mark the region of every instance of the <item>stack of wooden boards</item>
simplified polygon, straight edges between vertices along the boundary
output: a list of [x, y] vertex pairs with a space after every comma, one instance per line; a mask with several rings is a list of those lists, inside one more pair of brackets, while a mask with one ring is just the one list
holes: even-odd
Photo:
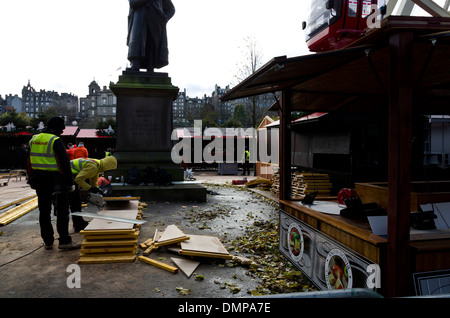
[[162, 246], [166, 246], [168, 250], [177, 254], [192, 257], [204, 257], [211, 258], [232, 259], [233, 257], [225, 248], [217, 237], [204, 235], [188, 235], [183, 232], [175, 225], [169, 225], [163, 232], [155, 231], [154, 237], [147, 240], [140, 244], [140, 247], [143, 251], [143, 255], [137, 257], [142, 261], [160, 268], [164, 269], [173, 273], [177, 272], [179, 267], [189, 278], [195, 268], [201, 263], [190, 259], [177, 258], [173, 257], [171, 259], [177, 267], [146, 257], [153, 251], [158, 249]]
[[[134, 262], [136, 259], [136, 253], [139, 234], [139, 225], [130, 223], [94, 218], [84, 230], [79, 232], [84, 238], [82, 242], [80, 258], [77, 263], [84, 264], [107, 263], [120, 262]], [[143, 205], [139, 201], [139, 197], [115, 197], [109, 198], [105, 197], [106, 205], [99, 214], [120, 218], [135, 219], [141, 219], [142, 215], [141, 209]]]
[[[319, 173], [301, 172], [295, 172], [291, 174], [291, 195], [292, 199], [302, 199], [306, 194], [318, 191], [318, 197], [326, 197], [331, 195], [332, 184], [328, 174]], [[277, 171], [274, 175], [271, 190], [274, 194], [279, 195], [279, 172]]]
[[38, 200], [35, 194], [31, 196], [27, 197], [9, 203], [4, 205], [5, 206], [0, 207], [0, 210], [7, 209], [13, 205], [17, 205], [11, 208], [0, 214], [0, 226], [4, 226], [38, 207]]

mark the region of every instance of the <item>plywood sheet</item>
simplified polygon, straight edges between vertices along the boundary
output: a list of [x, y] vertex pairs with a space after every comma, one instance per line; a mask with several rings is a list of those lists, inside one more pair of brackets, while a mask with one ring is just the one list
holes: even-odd
[[169, 225], [164, 231], [159, 238], [157, 238], [155, 242], [155, 246], [158, 246], [172, 244], [187, 240], [189, 240], [189, 236], [185, 235], [176, 225]]
[[[138, 212], [138, 206], [139, 202], [136, 200], [131, 201], [127, 201], [109, 202], [102, 211], [98, 212], [98, 214], [103, 215], [129, 219], [136, 219]], [[93, 219], [85, 229], [86, 231], [91, 230], [102, 230], [113, 229], [117, 230], [132, 229], [134, 226], [134, 224], [101, 219]]]
[[176, 258], [172, 257], [171, 259], [180, 270], [189, 278], [198, 266], [199, 266], [200, 262], [184, 259], [180, 258]]
[[223, 254], [228, 255], [228, 251], [226, 249], [217, 237], [212, 236], [196, 235], [190, 235], [190, 239], [186, 241], [181, 242], [181, 249], [186, 252], [187, 251], [199, 252], [204, 253]]
[[[126, 229], [132, 229], [134, 226], [134, 224], [109, 220], [98, 219], [96, 218], [91, 220], [89, 224], [84, 230], [100, 230], [113, 229], [117, 230]], [[99, 214], [111, 216], [120, 218], [135, 219], [137, 215], [137, 211], [107, 211], [103, 212], [99, 212]]]

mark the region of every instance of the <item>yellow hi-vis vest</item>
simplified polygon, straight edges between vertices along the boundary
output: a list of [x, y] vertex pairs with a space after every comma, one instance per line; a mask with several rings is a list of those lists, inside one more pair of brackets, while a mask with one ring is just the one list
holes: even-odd
[[100, 160], [94, 159], [90, 159], [78, 158], [80, 159], [75, 159], [70, 161], [71, 169], [73, 174], [78, 174], [84, 167], [87, 162], [92, 162], [96, 164], [97, 166], [97, 172], [96, 170], [97, 174], [100, 168]]
[[243, 158], [245, 162], [249, 162], [250, 157], [250, 153], [248, 150], [244, 152]]
[[37, 170], [55, 171], [59, 171], [59, 167], [55, 156], [53, 147], [54, 143], [59, 137], [55, 135], [47, 133], [41, 133], [33, 136], [29, 143], [30, 149], [30, 161], [32, 169]]

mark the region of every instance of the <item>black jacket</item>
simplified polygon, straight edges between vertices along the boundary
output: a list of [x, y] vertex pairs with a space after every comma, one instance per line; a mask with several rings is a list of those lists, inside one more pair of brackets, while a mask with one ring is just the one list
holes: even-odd
[[[60, 172], [56, 172], [61, 176], [55, 179], [55, 182], [62, 186], [69, 188], [74, 184], [74, 180], [73, 175], [71, 169], [69, 157], [68, 157], [64, 143], [60, 137], [54, 142], [53, 147], [54, 152], [59, 168]], [[28, 156], [28, 162], [27, 167], [30, 178], [34, 174], [41, 174], [44, 172], [37, 170], [32, 170], [30, 161]], [[53, 129], [46, 128], [41, 132], [57, 135], [57, 134]]]

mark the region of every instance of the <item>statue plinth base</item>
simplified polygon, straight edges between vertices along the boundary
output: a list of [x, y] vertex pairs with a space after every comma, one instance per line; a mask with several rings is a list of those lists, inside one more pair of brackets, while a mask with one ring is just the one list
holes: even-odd
[[118, 82], [109, 86], [117, 98], [116, 130], [117, 136], [116, 148], [114, 154], [118, 162], [117, 170], [107, 174], [115, 177], [126, 176], [129, 170], [134, 167], [139, 168], [141, 181], [146, 167], [161, 168], [171, 175], [174, 185], [170, 186], [145, 185], [142, 181], [140, 185], [113, 184], [113, 196], [128, 196], [139, 197], [143, 200], [152, 201], [206, 201], [206, 188], [201, 185], [188, 182], [184, 182], [184, 172], [179, 164], [174, 164], [171, 158], [171, 150], [173, 146], [171, 135], [173, 129], [172, 116], [172, 103], [178, 96], [179, 88], [172, 85], [171, 80], [167, 73], [153, 73], [133, 71], [125, 71], [119, 78]]
[[160, 167], [171, 175], [173, 181], [184, 181], [184, 172], [179, 164], [174, 164], [171, 158], [171, 150], [173, 146], [171, 135], [173, 129], [172, 116], [172, 103], [178, 96], [179, 88], [172, 85], [171, 80], [167, 73], [155, 73], [131, 71], [125, 71], [119, 78], [118, 83], [109, 85], [117, 99], [116, 127], [117, 137], [116, 148], [114, 154], [118, 161], [118, 169], [110, 174], [115, 177], [126, 176], [130, 168], [135, 167], [139, 168], [142, 178], [145, 167]]

